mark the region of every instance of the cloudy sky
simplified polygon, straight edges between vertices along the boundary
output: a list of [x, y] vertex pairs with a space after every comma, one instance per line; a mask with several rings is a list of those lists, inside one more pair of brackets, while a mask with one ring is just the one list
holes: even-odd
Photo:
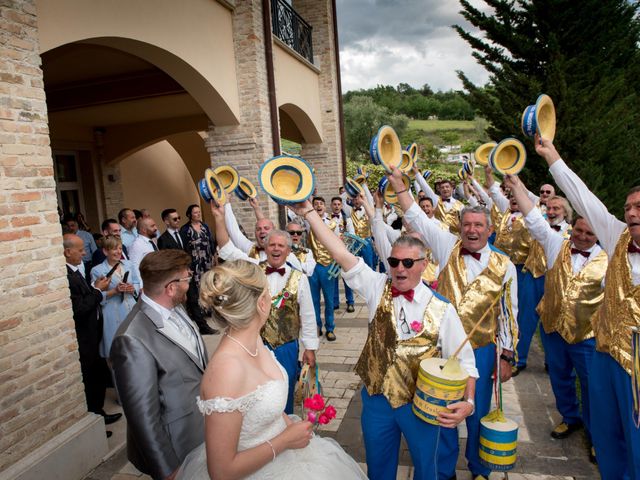
[[[461, 8], [457, 0], [337, 0], [341, 71], [343, 92], [373, 87], [379, 84], [396, 86], [402, 82], [419, 88], [426, 83], [435, 91], [463, 88], [455, 72], [462, 69], [475, 84], [484, 84], [488, 78], [486, 71], [478, 65], [471, 55], [471, 49], [450, 26], [458, 23], [469, 31], [471, 27], [458, 12]], [[486, 11], [486, 4], [480, 0], [471, 0], [471, 4]]]

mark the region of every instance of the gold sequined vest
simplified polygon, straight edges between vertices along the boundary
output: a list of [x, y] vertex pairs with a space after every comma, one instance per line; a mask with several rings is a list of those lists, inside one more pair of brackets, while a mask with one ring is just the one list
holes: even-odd
[[593, 327], [596, 339], [596, 349], [601, 352], [608, 352], [631, 376], [632, 368], [631, 327], [640, 327], [640, 285], [632, 285], [631, 267], [629, 263], [627, 250], [631, 237], [627, 227], [623, 232], [619, 239], [612, 257], [610, 258], [606, 274], [606, 281], [603, 304], [599, 311], [599, 318], [594, 322]]
[[437, 346], [441, 320], [449, 303], [434, 295], [425, 307], [423, 319], [423, 330], [407, 340], [401, 340], [398, 336], [391, 292], [391, 282], [387, 282], [369, 329], [367, 340], [355, 368], [370, 395], [383, 394], [394, 409], [412, 401], [416, 388], [416, 380], [421, 359], [441, 356]]
[[571, 242], [565, 241], [552, 268], [547, 273], [545, 279], [545, 293], [537, 308], [545, 331], [547, 334], [557, 331], [566, 342], [573, 344], [594, 337], [592, 323], [597, 317], [598, 310], [604, 298], [602, 283], [607, 267], [608, 260], [606, 252], [602, 251], [594, 258], [588, 262], [578, 274], [574, 275], [572, 267], [571, 248]]
[[[509, 263], [509, 257], [492, 249], [490, 255], [488, 265], [471, 283], [467, 284], [467, 277], [466, 266], [463, 258], [460, 254], [461, 242], [459, 241], [453, 248], [446, 266], [441, 270], [438, 280], [438, 292], [454, 304], [466, 332], [470, 332], [495, 299], [501, 295], [502, 286]], [[470, 340], [471, 345], [475, 349], [495, 341], [500, 310], [499, 300], [493, 305], [493, 311], [485, 316], [482, 323], [476, 330]]]
[[[272, 304], [269, 316], [261, 331], [261, 338], [274, 349], [293, 340], [298, 339], [301, 327], [299, 310], [298, 295], [299, 284], [302, 276], [302, 272], [292, 269], [290, 273], [289, 277], [283, 290], [272, 296]], [[260, 266], [265, 270], [268, 262], [261, 262]]]
[[[529, 252], [529, 255], [524, 265], [524, 271], [530, 272], [534, 278], [538, 278], [544, 275], [547, 271], [547, 266], [546, 255], [542, 246], [537, 240], [532, 240]], [[569, 240], [571, 232], [571, 227], [562, 232], [560, 232], [564, 239]]]
[[253, 245], [247, 254], [248, 257], [251, 258], [259, 260], [260, 258], [260, 251], [263, 249], [259, 249], [259, 247], [255, 244], [253, 244]]
[[438, 263], [433, 259], [433, 255], [431, 249], [425, 249], [425, 257], [427, 261], [427, 264], [422, 274], [422, 280], [430, 284], [437, 280]]
[[[333, 260], [331, 255], [324, 245], [320, 243], [312, 231], [310, 231], [308, 239], [308, 244], [314, 256], [316, 263], [323, 266], [328, 266]], [[330, 230], [334, 231], [337, 227], [337, 223], [334, 221], [330, 221], [327, 225]]]
[[529, 253], [529, 249], [532, 239], [527, 229], [522, 215], [517, 216], [509, 226], [508, 223], [509, 219], [513, 214], [506, 211], [496, 229], [496, 237], [494, 243], [495, 246], [505, 252], [516, 266], [525, 263]]
[[360, 238], [365, 239], [370, 238], [372, 235], [369, 221], [366, 215], [361, 216], [363, 217], [358, 218], [356, 214], [356, 210], [352, 208], [351, 215], [351, 219], [354, 227], [355, 235], [359, 236]]
[[497, 227], [501, 222], [503, 216], [503, 212], [501, 212], [498, 208], [494, 202], [493, 204], [490, 211], [490, 216], [492, 224], [493, 225]]
[[452, 206], [447, 212], [444, 207], [444, 202], [440, 199], [437, 204], [434, 214], [435, 218], [446, 224], [449, 228], [449, 231], [454, 234], [458, 234], [460, 230], [460, 221], [459, 214], [464, 206], [461, 202], [455, 199], [451, 198]]

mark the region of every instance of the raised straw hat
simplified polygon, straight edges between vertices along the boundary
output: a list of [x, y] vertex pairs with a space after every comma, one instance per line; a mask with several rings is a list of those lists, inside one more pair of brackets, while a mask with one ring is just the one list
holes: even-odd
[[231, 193], [235, 190], [238, 185], [239, 181], [239, 175], [237, 171], [234, 167], [227, 165], [215, 168], [214, 171], [226, 193]]
[[555, 108], [552, 100], [547, 94], [541, 94], [537, 99], [535, 105], [530, 105], [524, 110], [521, 121], [521, 125], [524, 135], [533, 138], [536, 132], [542, 137], [553, 141], [556, 130], [556, 117]]
[[206, 168], [204, 178], [199, 181], [198, 185], [198, 189], [201, 196], [207, 203], [214, 201], [220, 205], [224, 204], [226, 201], [226, 194], [218, 177], [211, 168]]
[[312, 195], [315, 187], [315, 178], [311, 166], [301, 157], [289, 155], [280, 155], [269, 159], [264, 162], [260, 168], [258, 175], [259, 182], [262, 189], [277, 203], [285, 205], [293, 204], [305, 201]]
[[255, 187], [249, 180], [240, 175], [238, 185], [234, 191], [237, 197], [241, 200], [245, 201], [249, 198], [255, 198], [257, 194], [257, 191]]
[[497, 142], [489, 142], [481, 145], [475, 150], [474, 156], [476, 161], [478, 165], [487, 166], [489, 157], [491, 150], [497, 146]]
[[399, 166], [402, 160], [402, 148], [398, 137], [395, 131], [392, 127], [385, 125], [380, 128], [377, 133], [372, 139], [370, 145], [370, 156], [373, 163], [377, 165], [381, 165], [387, 172], [391, 172], [391, 166]]
[[497, 145], [492, 151], [489, 157], [489, 164], [494, 171], [503, 174], [510, 174], [514, 175], [519, 173], [523, 169], [526, 162], [526, 151], [524, 145], [518, 140], [514, 138], [506, 138], [497, 144]]
[[[361, 183], [356, 180], [358, 179], [354, 179], [347, 177], [344, 187], [347, 194], [350, 198], [354, 198], [361, 194], [365, 194]], [[357, 177], [362, 177], [362, 174]]]
[[[398, 202], [397, 196], [394, 190], [387, 177], [383, 176], [380, 181], [378, 187], [379, 192], [382, 194], [384, 201], [390, 204], [394, 204]], [[402, 176], [405, 187], [408, 191], [410, 188], [410, 180], [408, 176], [404, 175]]]

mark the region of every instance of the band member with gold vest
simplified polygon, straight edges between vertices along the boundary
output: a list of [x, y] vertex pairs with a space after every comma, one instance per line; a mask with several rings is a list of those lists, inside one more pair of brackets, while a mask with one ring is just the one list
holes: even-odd
[[[352, 200], [352, 207], [345, 202], [343, 206], [345, 212], [351, 219], [353, 226], [355, 235], [366, 241], [366, 245], [357, 253], [362, 258], [369, 267], [375, 270], [377, 269], [378, 259], [374, 248], [370, 223], [363, 206], [364, 199], [359, 196]], [[363, 186], [367, 201], [371, 204], [375, 203], [366, 183]]]
[[454, 188], [452, 182], [447, 179], [441, 181], [439, 185], [438, 194], [436, 194], [416, 168], [417, 172], [415, 176], [416, 181], [421, 190], [426, 193], [427, 197], [431, 199], [435, 214], [436, 219], [448, 226], [450, 232], [456, 234], [460, 231], [459, 213], [464, 206], [461, 202], [453, 197]]
[[[414, 478], [421, 480], [436, 480], [436, 450], [440, 428], [423, 421], [412, 412], [412, 399], [416, 389], [415, 381], [421, 359], [440, 355], [445, 358], [452, 354], [466, 336], [455, 310], [448, 301], [421, 283], [421, 276], [425, 263], [422, 254], [425, 245], [419, 240], [405, 236], [396, 241], [391, 251], [389, 276], [373, 271], [362, 260], [351, 254], [326, 226], [321, 218], [305, 203], [295, 207], [305, 214], [314, 234], [325, 246], [341, 267], [343, 277], [356, 292], [364, 298], [369, 310], [369, 335], [355, 370], [363, 380], [361, 420], [369, 478], [374, 480], [396, 478], [401, 433], [407, 441], [415, 470]], [[459, 355], [463, 367], [470, 375], [465, 393], [465, 400], [449, 405], [450, 413], [441, 414], [439, 420], [442, 426], [452, 428], [472, 412], [476, 371], [472, 350], [467, 342]]]
[[632, 378], [634, 366], [632, 360], [631, 329], [640, 325], [640, 186], [633, 187], [628, 193], [624, 207], [624, 223], [616, 219], [561, 158], [551, 141], [536, 135], [535, 146], [537, 153], [545, 159], [550, 167], [550, 172], [559, 188], [565, 193], [578, 213], [586, 218], [609, 258], [603, 304], [593, 325], [596, 342], [596, 348], [590, 368], [589, 389], [591, 411], [595, 413], [591, 418], [591, 433], [600, 472], [604, 480], [629, 478], [640, 479], [640, 430], [635, 423]]
[[[351, 218], [347, 215], [343, 209], [343, 201], [342, 197], [336, 196], [331, 199], [331, 219], [337, 223], [341, 237], [344, 233], [355, 234], [354, 228]], [[343, 281], [347, 306], [347, 312], [351, 313], [355, 311], [353, 291]], [[339, 309], [340, 304], [339, 285], [339, 278], [336, 276], [334, 290], [334, 308], [335, 310]]]
[[[321, 306], [320, 291], [323, 294], [325, 306], [324, 311], [324, 326], [326, 333], [326, 337], [328, 341], [335, 341], [336, 337], [334, 331], [335, 327], [334, 316], [334, 289], [336, 285], [335, 279], [329, 277], [329, 267], [333, 260], [330, 254], [323, 244], [319, 242], [313, 231], [310, 231], [308, 238], [309, 246], [316, 260], [316, 266], [313, 274], [309, 279], [315, 314], [318, 336], [322, 336], [323, 324], [321, 314]], [[326, 211], [325, 199], [322, 197], [317, 196], [313, 198], [313, 205], [312, 210], [316, 211], [326, 225], [333, 231], [336, 236], [340, 235], [337, 222], [333, 221]]]
[[[461, 228], [460, 237], [437, 227], [419, 208], [408, 193], [402, 190], [401, 173], [394, 168], [390, 181], [398, 193], [400, 205], [405, 212], [405, 218], [412, 228], [423, 236], [439, 264], [438, 293], [449, 299], [456, 308], [466, 331], [470, 332], [486, 311], [492, 312], [486, 315], [471, 339], [479, 375], [476, 385], [476, 412], [466, 419], [468, 434], [466, 456], [473, 479], [478, 476], [488, 478], [490, 470], [480, 462], [479, 451], [480, 419], [489, 412], [493, 382], [492, 378], [498, 353], [500, 357], [502, 382], [510, 379], [517, 336], [517, 295], [516, 270], [507, 255], [488, 244], [488, 238], [492, 230], [488, 211], [483, 206], [467, 207], [461, 211]], [[440, 440], [438, 459], [438, 471], [440, 478], [454, 478], [459, 446], [457, 432], [443, 429]], [[504, 317], [500, 313], [504, 304], [507, 313]], [[503, 349], [496, 353], [496, 342]]]
[[[506, 176], [505, 181], [525, 216], [526, 225], [532, 236], [543, 247], [548, 269], [545, 282], [545, 293], [538, 307], [542, 323], [541, 335], [545, 337], [544, 342], [550, 380], [556, 400], [556, 406], [562, 417], [562, 421], [551, 433], [552, 437], [558, 439], [566, 438], [583, 424], [590, 439], [589, 368], [595, 349], [595, 340], [592, 325], [597, 319], [597, 313], [604, 299], [603, 282], [608, 262], [606, 252], [596, 243], [597, 239], [591, 227], [584, 218], [579, 216], [574, 219], [571, 237], [567, 240], [552, 228], [527, 196], [523, 185], [516, 176]], [[575, 382], [574, 369], [580, 379], [582, 407], [581, 416]]]
[[294, 406], [293, 402], [295, 387], [299, 373], [299, 346], [298, 339], [300, 339], [305, 349], [302, 356], [304, 363], [315, 366], [315, 353], [319, 345], [315, 327], [315, 320], [308, 278], [299, 270], [293, 268], [286, 260], [291, 252], [291, 238], [287, 232], [280, 230], [271, 230], [264, 240], [266, 256], [266, 261], [259, 261], [249, 257], [231, 242], [226, 229], [224, 208], [211, 206], [214, 217], [220, 257], [224, 260], [247, 260], [260, 265], [266, 274], [272, 299], [272, 303], [270, 315], [261, 331], [261, 337], [266, 346], [273, 351], [277, 360], [287, 371], [289, 387], [285, 413], [292, 414]]
[[[265, 241], [270, 231], [274, 229], [274, 223], [269, 219], [265, 217], [256, 198], [249, 198], [248, 202], [253, 209], [256, 217], [255, 229], [254, 231], [256, 242], [250, 241], [241, 231], [231, 205], [230, 196], [228, 196], [227, 201], [224, 206], [225, 212], [225, 226], [232, 243], [239, 249], [251, 258], [262, 261], [266, 260], [265, 245]], [[287, 261], [297, 269], [302, 271], [309, 276], [313, 273], [313, 262], [301, 264], [294, 254], [291, 252]]]

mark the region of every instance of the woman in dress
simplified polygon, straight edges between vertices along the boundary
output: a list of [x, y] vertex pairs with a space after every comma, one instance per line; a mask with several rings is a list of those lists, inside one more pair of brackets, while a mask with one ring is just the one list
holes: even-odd
[[288, 383], [286, 372], [260, 339], [260, 331], [267, 319], [272, 305], [266, 277], [259, 266], [245, 261], [232, 261], [216, 267], [202, 277], [200, 300], [205, 308], [212, 308], [214, 320], [226, 330], [206, 369], [201, 386], [201, 398], [197, 399], [200, 410], [205, 416], [205, 443], [189, 454], [178, 475], [177, 479], [302, 479], [367, 479], [356, 463], [333, 439], [326, 439], [313, 435], [311, 422], [291, 418], [283, 413], [288, 395]]
[[91, 271], [92, 282], [101, 277], [107, 276], [110, 271], [117, 265], [111, 276], [108, 289], [102, 303], [103, 321], [103, 333], [100, 348], [100, 353], [102, 357], [108, 358], [112, 340], [118, 328], [136, 303], [140, 287], [140, 280], [137, 268], [130, 261], [122, 259], [122, 243], [120, 238], [111, 235], [104, 238], [102, 242], [103, 251], [106, 257], [102, 263], [95, 266]]
[[190, 316], [197, 324], [201, 334], [210, 334], [215, 333], [207, 324], [204, 314], [198, 303], [200, 280], [202, 276], [206, 271], [210, 270], [214, 263], [214, 253], [217, 249], [210, 229], [202, 220], [202, 213], [200, 208], [197, 204], [192, 204], [187, 208], [186, 215], [189, 220], [186, 224], [181, 227], [180, 232], [187, 241], [185, 247], [185, 251], [191, 255], [192, 259], [191, 270], [193, 274], [187, 295], [187, 309]]

